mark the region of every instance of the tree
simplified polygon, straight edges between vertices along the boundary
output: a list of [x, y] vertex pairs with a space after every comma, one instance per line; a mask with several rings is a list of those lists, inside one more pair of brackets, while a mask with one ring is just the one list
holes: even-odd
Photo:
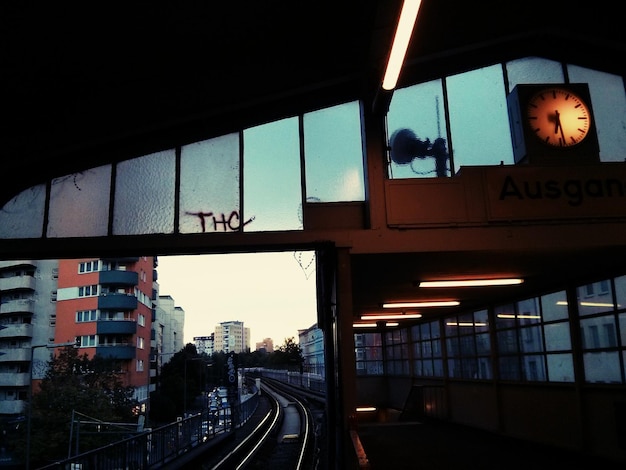
[[[45, 376], [38, 387], [34, 386], [31, 408], [31, 461], [42, 463], [66, 458], [70, 442], [70, 431], [74, 411], [93, 417], [101, 422], [120, 423], [127, 423], [131, 420], [136, 421], [133, 411], [138, 404], [133, 398], [135, 388], [123, 386], [122, 372], [117, 361], [97, 356], [91, 359], [85, 354], [80, 357], [76, 348], [69, 346], [59, 350], [58, 354], [52, 356]], [[105, 445], [121, 437], [114, 434], [86, 434], [80, 438], [80, 452]], [[24, 453], [25, 433], [18, 438], [23, 442], [16, 447]]]
[[283, 368], [291, 370], [299, 370], [304, 361], [301, 348], [295, 341], [293, 337], [285, 338], [284, 344], [271, 354], [270, 361], [270, 366], [278, 368]]
[[198, 354], [194, 344], [188, 342], [183, 349], [173, 355], [171, 359], [162, 366], [159, 379], [158, 389], [151, 394], [150, 418], [158, 423], [173, 422], [177, 416], [182, 416], [184, 409], [191, 409], [195, 399], [203, 390], [207, 375], [206, 369], [210, 359]]

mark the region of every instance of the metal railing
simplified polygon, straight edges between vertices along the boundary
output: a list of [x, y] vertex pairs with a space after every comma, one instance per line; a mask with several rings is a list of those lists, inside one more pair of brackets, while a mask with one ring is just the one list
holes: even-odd
[[134, 470], [160, 468], [202, 445], [207, 444], [218, 435], [231, 433], [249, 419], [257, 408], [259, 401], [259, 393], [255, 390], [253, 394], [246, 396], [246, 399], [232, 408], [221, 408], [217, 413], [206, 410], [155, 429], [149, 429], [142, 433], [97, 449], [92, 450], [39, 468], [41, 470], [61, 469], [66, 470], [101, 470], [134, 469]]

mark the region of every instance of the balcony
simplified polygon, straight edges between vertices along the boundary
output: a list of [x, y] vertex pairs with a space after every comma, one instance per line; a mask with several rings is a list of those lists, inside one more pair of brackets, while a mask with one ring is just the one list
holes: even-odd
[[30, 362], [31, 358], [31, 351], [30, 347], [28, 348], [24, 348], [4, 349], [2, 354], [0, 356], [0, 362]]
[[25, 324], [5, 324], [3, 329], [0, 329], [0, 338], [32, 338], [33, 332], [33, 326], [30, 324]]
[[123, 294], [109, 293], [98, 296], [98, 308], [105, 310], [107, 309], [124, 310], [136, 310], [138, 303], [137, 298], [131, 294]]
[[34, 268], [38, 267], [37, 266], [37, 262], [33, 260], [10, 260], [6, 261], [0, 261], [0, 269], [11, 267], [11, 268], [21, 266], [26, 266]]
[[133, 271], [117, 270], [111, 270], [109, 271], [101, 271], [99, 274], [99, 283], [102, 285], [131, 286], [135, 286], [138, 285], [138, 273]]
[[23, 413], [26, 407], [27, 402], [24, 400], [2, 400], [0, 403], [0, 414], [5, 415], [3, 414], [10, 415], [15, 415]]
[[101, 320], [97, 322], [97, 334], [127, 334], [131, 335], [136, 333], [137, 326], [135, 321], [131, 320]]
[[17, 313], [27, 313], [34, 314], [34, 299], [19, 299], [17, 300], [11, 300], [4, 303], [0, 304], [0, 314]]
[[0, 291], [21, 290], [35, 290], [36, 282], [34, 276], [23, 275], [21, 276], [16, 276], [4, 278], [0, 278]]
[[28, 373], [0, 373], [0, 387], [23, 387], [28, 386], [30, 377]]
[[105, 357], [109, 357], [114, 359], [118, 359], [127, 360], [135, 358], [135, 352], [136, 348], [134, 346], [126, 345], [111, 345], [107, 346], [101, 345], [96, 348], [96, 354]]

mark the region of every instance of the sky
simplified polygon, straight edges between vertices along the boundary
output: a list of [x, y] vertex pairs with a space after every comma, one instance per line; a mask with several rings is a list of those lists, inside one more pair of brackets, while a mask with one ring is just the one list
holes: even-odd
[[308, 328], [317, 323], [315, 265], [313, 252], [289, 252], [269, 253], [169, 256], [158, 256], [158, 271], [159, 295], [171, 295], [176, 305], [185, 311], [184, 344], [192, 342], [194, 336], [209, 336], [220, 322], [241, 321], [250, 329], [250, 347], [253, 352], [257, 342], [271, 337], [276, 348], [284, 344], [286, 338], [293, 337], [298, 343], [298, 330]]

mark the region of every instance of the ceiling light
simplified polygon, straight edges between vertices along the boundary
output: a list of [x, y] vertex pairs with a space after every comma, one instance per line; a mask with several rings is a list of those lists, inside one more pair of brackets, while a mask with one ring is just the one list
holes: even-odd
[[422, 288], [456, 287], [477, 287], [492, 286], [515, 285], [523, 283], [523, 279], [515, 278], [508, 278], [504, 279], [484, 279], [462, 280], [451, 280], [429, 281], [423, 281], [419, 282], [419, 287]]
[[519, 319], [539, 319], [542, 317], [539, 315], [521, 314], [515, 315], [517, 314], [506, 314], [502, 313], [497, 315], [497, 318], [510, 319], [518, 318]]
[[[368, 323], [353, 323], [353, 328], [375, 328], [379, 326], [378, 323], [374, 322], [370, 322]], [[399, 322], [386, 322], [384, 326], [387, 327], [394, 327], [399, 326]]]
[[376, 407], [372, 406], [362, 406], [360, 407], [356, 407], [356, 412], [372, 412], [377, 410]]
[[384, 308], [409, 308], [432, 307], [438, 307], [457, 306], [461, 303], [457, 301], [424, 301], [422, 302], [407, 302], [389, 303], [385, 303], [381, 306]]
[[411, 319], [418, 319], [422, 317], [422, 314], [413, 314], [366, 314], [361, 316], [361, 320], [390, 320]]
[[421, 2], [421, 0], [404, 0], [398, 23], [394, 37], [382, 85], [383, 90], [393, 90], [396, 86], [397, 82], [404, 60], [416, 21]]

